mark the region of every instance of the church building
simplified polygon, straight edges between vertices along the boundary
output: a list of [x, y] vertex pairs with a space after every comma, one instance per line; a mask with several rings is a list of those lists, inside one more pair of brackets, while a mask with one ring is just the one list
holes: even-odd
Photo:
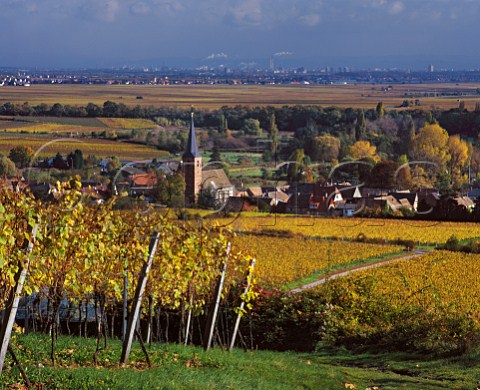
[[197, 202], [202, 185], [202, 174], [203, 164], [202, 157], [199, 151], [196, 139], [194, 121], [194, 114], [192, 111], [191, 116], [191, 121], [188, 139], [185, 151], [182, 157], [184, 175], [186, 184], [185, 191], [185, 196], [186, 204], [192, 204]]

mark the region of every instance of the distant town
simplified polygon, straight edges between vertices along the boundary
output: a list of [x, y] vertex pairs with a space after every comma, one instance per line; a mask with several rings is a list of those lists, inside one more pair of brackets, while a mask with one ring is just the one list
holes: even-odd
[[459, 83], [480, 82], [480, 69], [464, 70], [438, 69], [431, 63], [422, 70], [374, 68], [370, 69], [357, 69], [346, 66], [342, 67], [323, 67], [315, 69], [308, 69], [304, 67], [292, 68], [277, 67], [272, 63], [270, 67], [262, 68], [253, 66], [231, 67], [221, 65], [214, 67], [204, 66], [189, 69], [183, 68], [157, 67], [129, 67], [105, 69], [80, 69], [76, 70], [48, 69], [40, 70], [36, 69], [0, 68], [0, 86], [23, 86], [27, 87], [33, 84], [91, 84], [122, 85], [223, 84], [250, 84], [254, 85], [275, 84], [287, 85], [292, 84], [318, 85], [333, 84], [368, 83], [411, 84], [434, 83]]

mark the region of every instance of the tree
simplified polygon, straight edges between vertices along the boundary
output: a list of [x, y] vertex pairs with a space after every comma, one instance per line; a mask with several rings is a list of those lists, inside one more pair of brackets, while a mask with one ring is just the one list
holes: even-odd
[[260, 122], [256, 119], [250, 118], [244, 119], [244, 123], [241, 129], [246, 135], [262, 136], [262, 130], [260, 126]]
[[399, 166], [397, 162], [388, 160], [389, 161], [383, 161], [378, 163], [372, 170], [368, 181], [368, 185], [372, 187], [376, 187], [390, 189], [396, 188], [397, 184], [395, 178], [395, 173]]
[[278, 128], [276, 122], [275, 114], [273, 113], [272, 113], [269, 118], [269, 122], [268, 133], [271, 141], [271, 152], [275, 155], [278, 149]]
[[88, 103], [86, 107], [87, 116], [90, 117], [99, 117], [103, 115], [103, 108], [93, 103]]
[[122, 165], [119, 158], [116, 156], [111, 156], [107, 164], [107, 169], [109, 173], [112, 173], [119, 169]]
[[379, 102], [376, 107], [376, 110], [377, 118], [383, 118], [385, 111], [383, 102]]
[[84, 160], [82, 151], [80, 149], [76, 149], [74, 152], [73, 157], [73, 168], [76, 169], [83, 169], [84, 167]]
[[409, 165], [405, 165], [409, 162], [406, 155], [401, 155], [398, 160], [399, 167], [400, 166], [405, 166], [399, 170], [398, 170], [396, 178], [396, 187], [399, 189], [410, 189], [413, 185], [412, 181], [411, 170]]
[[59, 152], [58, 152], [55, 157], [53, 161], [53, 167], [57, 169], [64, 170], [69, 168], [69, 164]]
[[426, 114], [426, 120], [427, 124], [436, 124], [437, 122], [432, 112], [430, 111], [429, 110]]
[[12, 161], [13, 161], [18, 168], [23, 168], [27, 167], [30, 163], [35, 153], [33, 149], [30, 147], [20, 146], [18, 146], [11, 149], [8, 157]]
[[461, 139], [459, 135], [455, 135], [448, 138], [448, 151], [450, 155], [450, 160], [448, 163], [448, 171], [450, 172], [452, 183], [456, 188], [460, 188], [462, 184], [464, 184], [467, 178], [465, 175], [462, 176], [463, 171], [468, 161], [471, 154], [469, 148], [469, 144]]
[[376, 147], [371, 145], [369, 141], [358, 141], [349, 148], [349, 154], [353, 159], [358, 160], [365, 158], [369, 158], [378, 163], [380, 160], [379, 156], [376, 153]]
[[412, 152], [414, 159], [436, 164], [437, 171], [445, 171], [446, 165], [450, 159], [450, 155], [448, 149], [448, 135], [447, 131], [437, 124], [427, 124], [420, 129], [416, 137]]
[[228, 121], [224, 114], [220, 114], [219, 117], [219, 130], [222, 132], [226, 132], [228, 128]]
[[305, 164], [305, 154], [303, 149], [296, 149], [292, 154], [289, 159], [289, 161], [287, 173], [287, 177], [289, 182], [298, 182], [303, 181], [303, 175]]
[[50, 111], [50, 113], [52, 116], [61, 117], [65, 114], [65, 111], [63, 105], [59, 103], [55, 103], [52, 107]]
[[306, 151], [308, 155], [312, 161], [333, 162], [338, 160], [340, 149], [341, 144], [339, 139], [335, 137], [328, 135], [321, 135], [313, 138], [311, 142], [306, 146]]
[[218, 162], [222, 161], [222, 159], [219, 148], [218, 147], [215, 143], [212, 149], [212, 153], [211, 153], [209, 162]]
[[16, 172], [16, 168], [14, 162], [10, 160], [7, 156], [1, 156], [0, 159], [0, 176], [3, 177], [8, 177], [15, 176]]
[[355, 137], [356, 141], [365, 140], [367, 135], [367, 131], [365, 115], [364, 111], [362, 110], [360, 114], [360, 116], [357, 121], [357, 124], [355, 128]]
[[170, 207], [179, 207], [184, 205], [185, 193], [185, 189], [186, 185], [184, 176], [180, 173], [165, 175], [163, 171], [157, 172], [157, 182], [153, 190], [153, 196], [157, 201]]
[[410, 122], [408, 128], [407, 137], [405, 141], [406, 141], [406, 147], [407, 153], [411, 153], [410, 152], [413, 148], [415, 140], [416, 132], [415, 125], [412, 119], [413, 118], [410, 118]]
[[478, 179], [480, 175], [480, 151], [478, 148], [474, 147], [472, 151], [472, 153], [470, 163], [470, 167], [471, 179], [474, 180]]

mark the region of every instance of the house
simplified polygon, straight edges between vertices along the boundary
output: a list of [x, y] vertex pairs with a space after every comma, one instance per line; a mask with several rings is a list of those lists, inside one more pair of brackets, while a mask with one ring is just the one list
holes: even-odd
[[287, 203], [291, 195], [288, 194], [279, 189], [275, 189], [275, 190], [267, 192], [266, 193], [264, 197], [269, 200], [270, 200], [270, 205], [273, 206], [278, 206], [280, 202], [281, 203]]
[[353, 217], [356, 209], [357, 209], [357, 205], [354, 203], [343, 203], [336, 205], [335, 210], [337, 213], [344, 217]]
[[155, 173], [141, 173], [139, 174], [134, 174], [129, 176], [127, 180], [130, 182], [129, 192], [131, 196], [149, 195], [157, 183], [157, 177]]
[[310, 204], [310, 208], [316, 210], [321, 213], [332, 212], [339, 203], [345, 203], [342, 194], [339, 189], [335, 186], [316, 186], [315, 185]]
[[383, 211], [387, 208], [393, 212], [397, 212], [404, 206], [396, 198], [391, 195], [382, 195], [376, 197], [370, 198], [366, 198], [365, 202], [365, 206], [370, 209]]
[[341, 191], [334, 185], [324, 185], [308, 183], [306, 184], [296, 184], [290, 187], [288, 192], [289, 198], [286, 208], [286, 212], [291, 213], [316, 214], [324, 214], [334, 212], [336, 206], [339, 204], [345, 203]]
[[263, 196], [263, 191], [262, 187], [258, 186], [254, 186], [256, 187], [248, 187], [246, 191], [248, 196], [254, 198]]
[[408, 191], [398, 191], [396, 192], [390, 192], [389, 195], [393, 196], [396, 200], [402, 204], [402, 207], [406, 208], [413, 211], [417, 211], [418, 207], [418, 197], [417, 193], [411, 193]]
[[231, 183], [223, 169], [211, 169], [209, 170], [204, 170], [202, 173], [202, 181], [201, 190], [204, 191], [206, 190], [211, 191], [214, 195], [215, 200], [221, 204], [225, 204], [228, 198], [234, 196], [235, 188]]
[[232, 212], [239, 213], [245, 211], [250, 211], [257, 210], [258, 206], [251, 198], [238, 196], [229, 197], [225, 206], [223, 210], [227, 212]]
[[455, 205], [458, 207], [470, 212], [471, 210], [472, 212], [475, 207], [475, 202], [467, 196], [459, 196], [452, 199]]

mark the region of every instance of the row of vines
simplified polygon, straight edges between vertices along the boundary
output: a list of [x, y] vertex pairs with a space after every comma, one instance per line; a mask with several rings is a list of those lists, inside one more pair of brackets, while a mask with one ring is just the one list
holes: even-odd
[[[106, 346], [107, 338], [108, 318], [118, 314], [118, 303], [124, 300], [131, 303], [149, 254], [149, 243], [153, 233], [158, 232], [159, 238], [143, 296], [143, 318], [150, 318], [155, 307], [160, 307], [164, 310], [178, 310], [196, 315], [203, 313], [207, 310], [218, 280], [222, 263], [226, 260], [227, 243], [232, 240], [229, 231], [198, 222], [187, 222], [175, 220], [156, 212], [114, 211], [114, 201], [100, 205], [89, 204], [83, 200], [80, 182], [73, 180], [67, 183], [58, 183], [52, 192], [52, 201], [48, 203], [37, 202], [30, 194], [19, 191], [1, 190], [0, 198], [0, 312], [5, 311], [8, 300], [17, 281], [19, 270], [29, 261], [23, 293], [39, 305], [46, 302], [47, 311], [38, 310], [34, 319], [38, 328], [51, 334], [51, 361], [55, 363], [55, 340], [60, 329], [60, 313], [68, 301], [68, 309], [78, 308], [75, 315], [82, 316], [82, 304], [86, 323], [88, 319], [88, 307], [94, 307], [97, 338], [97, 353], [102, 336]], [[225, 286], [222, 292], [225, 297], [232, 288], [238, 290], [250, 263], [250, 258], [234, 248], [229, 252]], [[32, 251], [27, 254], [25, 249], [30, 241]], [[242, 299], [249, 300], [248, 296], [244, 294]]]
[[361, 236], [368, 240], [373, 240], [387, 242], [398, 242], [410, 240], [418, 244], [440, 245], [446, 242], [451, 236], [453, 232], [457, 238], [461, 240], [471, 238], [480, 237], [480, 225], [472, 222], [451, 222], [370, 218], [330, 218], [310, 216], [287, 216], [279, 214], [275, 214], [259, 217], [252, 217], [243, 215], [233, 215], [229, 218], [218, 219], [219, 223], [228, 226], [237, 231], [260, 233], [277, 234], [284, 236], [289, 235], [301, 235], [305, 237], [312, 237], [342, 240], [354, 240]]

